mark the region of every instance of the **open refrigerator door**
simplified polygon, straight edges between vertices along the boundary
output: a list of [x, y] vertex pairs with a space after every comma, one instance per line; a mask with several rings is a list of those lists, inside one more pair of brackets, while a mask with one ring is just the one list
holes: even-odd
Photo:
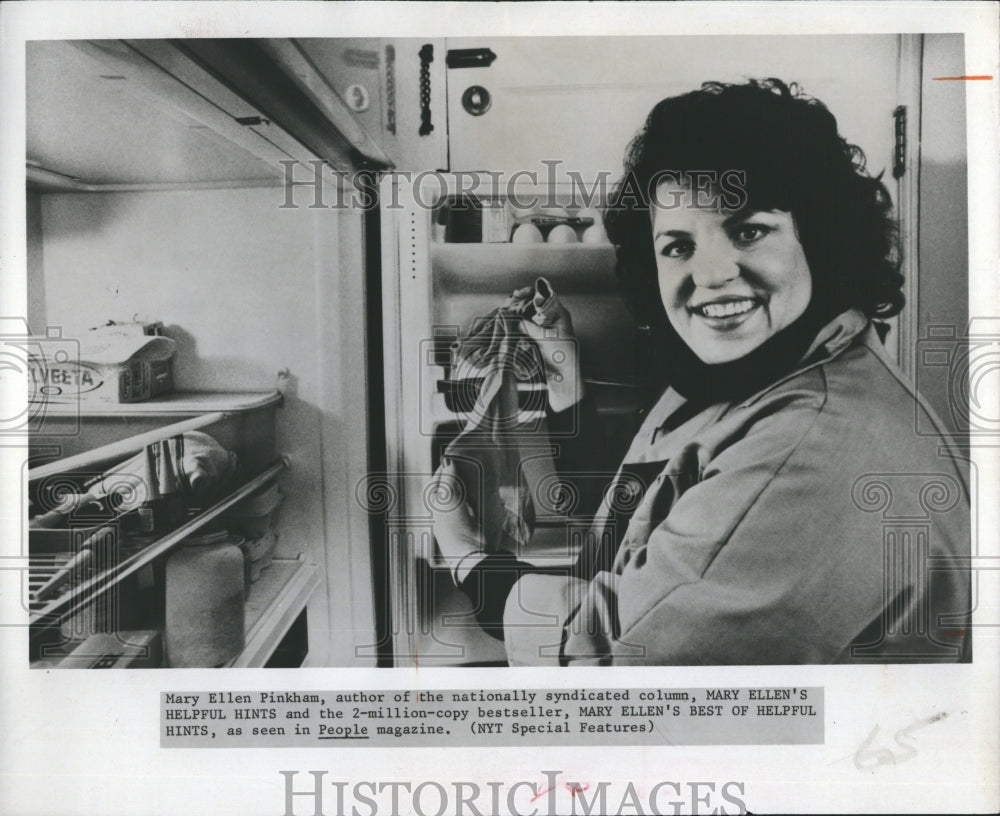
[[530, 540], [518, 548], [518, 557], [542, 567], [571, 569], [590, 525], [587, 516], [571, 512], [578, 492], [607, 485], [615, 471], [596, 464], [620, 462], [651, 398], [648, 332], [636, 322], [619, 294], [615, 272], [615, 251], [603, 230], [599, 201], [589, 200], [573, 185], [509, 185], [502, 189], [486, 176], [452, 175], [433, 173], [412, 179], [386, 178], [381, 189], [382, 213], [384, 388], [387, 468], [369, 480], [366, 499], [381, 515], [386, 561], [394, 665], [506, 665], [503, 643], [482, 631], [468, 600], [455, 587], [434, 543], [432, 478], [446, 448], [475, 417], [480, 382], [456, 365], [455, 348], [522, 288], [549, 284], [572, 316], [585, 392], [598, 417], [602, 440], [591, 471], [553, 474], [547, 465], [570, 436], [578, 435], [579, 413], [567, 409], [568, 425], [550, 433], [545, 423], [546, 389], [544, 377], [526, 375], [517, 382], [520, 464], [534, 500], [536, 519]]

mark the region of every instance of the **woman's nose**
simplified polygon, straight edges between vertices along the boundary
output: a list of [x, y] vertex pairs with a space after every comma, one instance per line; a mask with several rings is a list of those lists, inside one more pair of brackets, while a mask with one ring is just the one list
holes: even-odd
[[736, 254], [731, 247], [723, 246], [703, 247], [700, 252], [696, 252], [692, 259], [691, 272], [693, 282], [696, 286], [711, 289], [722, 287], [740, 275], [740, 269]]

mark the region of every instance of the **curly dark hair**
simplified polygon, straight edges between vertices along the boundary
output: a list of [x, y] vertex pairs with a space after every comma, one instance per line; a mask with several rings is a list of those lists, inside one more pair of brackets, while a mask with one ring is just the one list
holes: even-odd
[[827, 314], [855, 306], [874, 319], [898, 314], [904, 303], [897, 232], [889, 193], [881, 179], [866, 172], [864, 152], [839, 136], [836, 119], [821, 102], [802, 93], [798, 86], [770, 78], [741, 84], [705, 83], [699, 90], [662, 100], [654, 108], [626, 151], [624, 175], [612, 193], [605, 216], [607, 233], [617, 248], [617, 270], [626, 298], [639, 320], [655, 327], [666, 322], [659, 294], [648, 204], [657, 180], [666, 171], [679, 176], [702, 170], [718, 180], [740, 170], [748, 208], [792, 212], [813, 279], [813, 301], [823, 303]]

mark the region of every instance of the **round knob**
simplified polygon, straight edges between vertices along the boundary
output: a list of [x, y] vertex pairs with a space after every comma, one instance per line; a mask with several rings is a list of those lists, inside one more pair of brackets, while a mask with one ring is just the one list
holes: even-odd
[[491, 96], [488, 90], [481, 86], [475, 85], [467, 88], [464, 92], [462, 98], [462, 104], [465, 110], [470, 114], [474, 116], [481, 116], [491, 107]]

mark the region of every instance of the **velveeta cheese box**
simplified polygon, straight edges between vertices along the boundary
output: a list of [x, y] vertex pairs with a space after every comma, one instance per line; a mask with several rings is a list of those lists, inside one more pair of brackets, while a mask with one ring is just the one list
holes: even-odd
[[138, 402], [173, 390], [172, 359], [176, 350], [174, 340], [161, 336], [130, 336], [122, 334], [99, 334], [80, 342], [79, 360], [66, 359], [66, 354], [49, 359], [38, 356], [29, 359], [31, 381], [31, 401], [54, 404], [83, 403], [114, 404]]

